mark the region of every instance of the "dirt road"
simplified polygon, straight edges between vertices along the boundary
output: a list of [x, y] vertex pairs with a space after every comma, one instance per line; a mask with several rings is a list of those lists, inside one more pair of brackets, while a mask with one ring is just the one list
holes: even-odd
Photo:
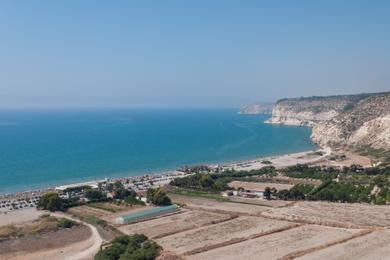
[[72, 250], [67, 253], [63, 255], [64, 259], [84, 260], [85, 259], [93, 259], [94, 255], [99, 251], [100, 247], [103, 242], [103, 240], [98, 231], [94, 226], [90, 224], [71, 217], [63, 213], [59, 213], [55, 212], [57, 213], [52, 213], [53, 216], [66, 218], [83, 224], [84, 225], [90, 228], [92, 233], [91, 237], [88, 239], [89, 243], [88, 244], [90, 245], [85, 248], [80, 250]]

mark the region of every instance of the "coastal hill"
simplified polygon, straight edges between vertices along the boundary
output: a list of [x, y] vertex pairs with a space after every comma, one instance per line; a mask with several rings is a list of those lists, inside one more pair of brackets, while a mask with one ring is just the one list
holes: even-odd
[[286, 99], [282, 99], [277, 102], [272, 111], [272, 118], [266, 123], [304, 126], [312, 126], [316, 123], [328, 120], [344, 112], [353, 108], [356, 103], [374, 94], [361, 94], [357, 95], [344, 95], [321, 97], [316, 96], [310, 97], [303, 97]]
[[245, 106], [240, 109], [239, 114], [271, 114], [274, 104], [272, 103], [260, 103], [256, 104]]
[[325, 122], [323, 122], [314, 126], [312, 136], [313, 141], [321, 145], [338, 146], [346, 146], [360, 149], [368, 146], [375, 149], [390, 149], [390, 93], [385, 94], [377, 95], [366, 98], [355, 104], [353, 108], [340, 114], [337, 116]]
[[347, 147], [355, 149], [369, 148], [380, 149], [386, 149], [390, 148], [390, 92], [385, 93], [378, 93], [351, 95], [345, 95], [321, 97], [305, 97], [279, 100], [274, 107], [272, 113], [272, 118], [266, 121], [267, 123], [288, 125], [309, 126], [313, 127], [312, 140], [322, 146], [341, 147]]

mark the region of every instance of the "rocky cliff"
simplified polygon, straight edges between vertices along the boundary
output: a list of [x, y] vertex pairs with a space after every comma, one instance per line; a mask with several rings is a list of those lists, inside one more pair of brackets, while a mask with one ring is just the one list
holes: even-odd
[[326, 121], [333, 118], [343, 112], [351, 108], [362, 99], [366, 98], [370, 94], [363, 94], [359, 95], [346, 95], [323, 97], [305, 97], [279, 100], [274, 107], [272, 113], [272, 118], [267, 121], [266, 123], [305, 126], [314, 126], [316, 123]]
[[358, 149], [365, 147], [370, 147], [376, 149], [390, 149], [390, 92], [387, 93], [382, 93], [351, 95], [286, 99], [278, 101], [274, 107], [272, 113], [272, 118], [267, 121], [269, 123], [290, 125], [309, 126], [313, 127], [312, 141], [322, 146], [343, 147]]
[[360, 149], [364, 147], [370, 147], [376, 149], [390, 149], [390, 93], [385, 93], [383, 94], [371, 96], [362, 100], [355, 104], [353, 108], [338, 115], [329, 120], [314, 125], [313, 129], [312, 138], [313, 141], [323, 146], [327, 146], [340, 147], [345, 146], [356, 149]]

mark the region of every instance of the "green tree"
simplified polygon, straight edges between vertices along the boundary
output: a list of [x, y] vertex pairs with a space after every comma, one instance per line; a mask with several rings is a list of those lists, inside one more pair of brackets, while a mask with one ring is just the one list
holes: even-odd
[[121, 188], [116, 190], [115, 190], [114, 194], [114, 198], [117, 199], [124, 200], [128, 198], [129, 197], [133, 197], [134, 199], [137, 195], [137, 194], [134, 190], [130, 189]]
[[147, 202], [152, 203], [152, 204], [162, 206], [169, 205], [171, 204], [171, 200], [170, 199], [166, 194], [166, 193], [161, 190], [163, 189], [157, 188], [159, 189], [154, 189], [150, 188], [147, 192]]
[[98, 190], [88, 189], [85, 193], [85, 197], [89, 199], [91, 201], [101, 201], [106, 200], [106, 195], [102, 192]]
[[200, 181], [199, 181], [202, 188], [209, 189], [213, 187], [214, 186], [214, 182], [210, 175], [208, 174], [203, 174], [200, 179]]
[[49, 193], [43, 194], [39, 201], [37, 207], [40, 209], [48, 210], [54, 212], [52, 211], [56, 211], [60, 210], [63, 211], [65, 207], [64, 206], [64, 200], [60, 198], [58, 194], [53, 192]]
[[95, 256], [95, 260], [144, 260], [152, 260], [156, 258], [159, 254], [161, 250], [160, 246], [154, 242], [149, 240], [145, 235], [140, 234], [136, 234], [131, 236], [123, 236], [116, 238], [112, 241], [110, 246], [98, 252]]
[[272, 192], [271, 194], [271, 189], [270, 187], [266, 187], [264, 191], [263, 196], [265, 199], [270, 200], [271, 198]]

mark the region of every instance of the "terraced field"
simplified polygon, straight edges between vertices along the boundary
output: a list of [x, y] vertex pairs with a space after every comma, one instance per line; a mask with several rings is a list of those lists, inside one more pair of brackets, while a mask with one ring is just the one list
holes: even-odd
[[206, 259], [222, 259], [226, 260], [245, 259], [278, 259], [283, 258], [288, 259], [296, 253], [334, 241], [347, 238], [358, 232], [358, 230], [352, 230], [336, 228], [332, 228], [314, 225], [305, 225], [296, 228], [245, 241], [240, 243], [219, 248], [198, 254], [193, 255], [187, 258], [190, 259], [197, 259], [201, 260]]
[[390, 206], [379, 206], [364, 204], [333, 203], [321, 202], [299, 202], [289, 207], [270, 209], [262, 215], [272, 218], [279, 219], [284, 219], [292, 221], [303, 222], [333, 226], [348, 227], [383, 227], [390, 226]]
[[[389, 259], [390, 251], [390, 234], [387, 228], [390, 227], [390, 206], [376, 206], [365, 204], [350, 204], [315, 202], [290, 202], [282, 206], [272, 205], [272, 200], [269, 207], [248, 204], [227, 202], [190, 196], [172, 195], [173, 200], [183, 205], [184, 213], [175, 216], [161, 218], [130, 227], [127, 232], [143, 231], [155, 237], [156, 242], [160, 244], [165, 251], [185, 259], [279, 259], [338, 259], [342, 260], [363, 259]], [[237, 216], [232, 219], [221, 220], [221, 216]]]
[[227, 221], [235, 217], [234, 215], [213, 213], [214, 212], [196, 211], [184, 210], [182, 213], [151, 220], [146, 222], [142, 222], [128, 225], [120, 226], [119, 230], [126, 234], [130, 234], [141, 233], [146, 235], [151, 238], [157, 238], [162, 237], [184, 231], [204, 226], [222, 222]]
[[276, 221], [259, 217], [241, 217], [221, 223], [184, 232], [160, 239], [156, 239], [158, 243], [168, 250], [180, 254], [192, 254], [206, 250], [213, 247], [225, 245], [250, 238], [263, 235], [295, 226], [295, 224], [282, 221]]

